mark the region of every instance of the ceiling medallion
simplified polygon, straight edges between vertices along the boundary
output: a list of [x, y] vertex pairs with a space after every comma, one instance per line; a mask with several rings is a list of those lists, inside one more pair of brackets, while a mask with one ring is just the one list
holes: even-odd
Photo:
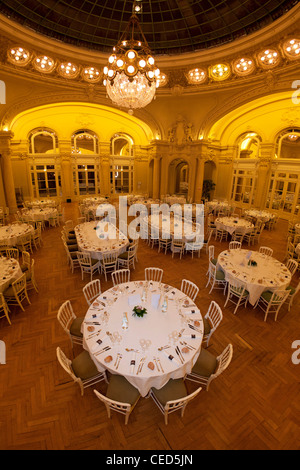
[[151, 53], [149, 46], [141, 29], [137, 15], [133, 13], [125, 30], [117, 44], [113, 49], [113, 53], [108, 60], [108, 65], [103, 69], [104, 78], [103, 83], [106, 87], [107, 93], [113, 103], [120, 107], [128, 108], [129, 114], [133, 114], [133, 110], [137, 108], [142, 108], [149, 104], [153, 99], [159, 82], [160, 71], [155, 65], [155, 61]]

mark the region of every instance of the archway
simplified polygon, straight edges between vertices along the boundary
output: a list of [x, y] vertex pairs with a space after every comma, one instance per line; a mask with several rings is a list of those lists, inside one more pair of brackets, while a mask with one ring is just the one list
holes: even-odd
[[216, 164], [212, 161], [206, 161], [204, 165], [203, 187], [202, 194], [202, 198], [210, 200], [213, 199], [215, 190], [216, 180], [216, 169], [217, 171]]
[[169, 166], [168, 175], [168, 192], [170, 195], [174, 194], [187, 196], [188, 192], [189, 182], [189, 164], [187, 160], [178, 158], [172, 161]]

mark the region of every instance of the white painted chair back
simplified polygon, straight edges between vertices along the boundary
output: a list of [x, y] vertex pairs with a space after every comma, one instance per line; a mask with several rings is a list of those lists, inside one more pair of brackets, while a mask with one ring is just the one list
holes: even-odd
[[111, 411], [115, 411], [121, 414], [125, 415], [125, 424], [129, 423], [128, 422], [129, 416], [132, 410], [132, 406], [129, 404], [115, 401], [106, 397], [96, 390], [94, 390], [95, 395], [97, 396], [99, 400], [103, 402], [106, 408], [108, 417], [109, 419], [111, 415]]
[[116, 286], [120, 284], [130, 282], [130, 270], [128, 269], [119, 269], [121, 270], [114, 271], [111, 276], [112, 278], [113, 285]]
[[273, 253], [273, 249], [265, 246], [261, 246], [259, 249], [259, 253], [265, 254], [266, 255], [270, 257], [272, 257]]
[[229, 250], [233, 249], [233, 250], [237, 249], [241, 249], [242, 244], [240, 243], [242, 242], [236, 241], [231, 241], [229, 244]]
[[145, 268], [145, 280], [149, 281], [160, 282], [158, 283], [162, 282], [163, 273], [163, 269], [154, 267], [147, 267], [149, 268]]
[[91, 305], [94, 300], [99, 296], [101, 295], [101, 284], [99, 279], [95, 279], [87, 284], [83, 287], [83, 292], [88, 305]]
[[287, 268], [288, 268], [292, 275], [292, 277], [295, 273], [298, 267], [298, 263], [297, 261], [293, 259], [289, 259], [286, 264]]
[[181, 283], [181, 288], [180, 290], [186, 295], [194, 301], [195, 301], [199, 291], [199, 287], [197, 285], [190, 281], [185, 279], [183, 279]]

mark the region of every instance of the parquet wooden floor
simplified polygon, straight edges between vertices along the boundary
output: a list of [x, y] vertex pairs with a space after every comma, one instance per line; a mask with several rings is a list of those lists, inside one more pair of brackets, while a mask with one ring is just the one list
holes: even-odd
[[[77, 315], [84, 315], [87, 307], [82, 291], [89, 277], [82, 281], [79, 269], [73, 275], [68, 267], [60, 235], [61, 227], [48, 229], [43, 232], [44, 246], [34, 253], [39, 293], [30, 292], [31, 305], [27, 306], [25, 313], [15, 307], [11, 315], [12, 327], [4, 319], [0, 319], [0, 337], [7, 345], [7, 363], [0, 366], [0, 448], [7, 450], [64, 450], [87, 449], [124, 450], [261, 449], [298, 449], [300, 438], [300, 365], [294, 365], [291, 360], [293, 340], [300, 340], [300, 298], [296, 299], [292, 310], [288, 313], [284, 307], [275, 323], [271, 316], [265, 324], [261, 310], [242, 307], [235, 316], [231, 306], [223, 310], [224, 316], [223, 322], [213, 337], [209, 350], [218, 355], [229, 342], [233, 344], [234, 353], [231, 365], [211, 386], [209, 392], [203, 391], [187, 408], [183, 420], [177, 412], [170, 416], [169, 425], [165, 426], [163, 416], [151, 399], [141, 399], [125, 427], [123, 416], [114, 413], [109, 421], [104, 407], [89, 387], [81, 398], [79, 387], [72, 382], [56, 361], [56, 347], [60, 346], [68, 356], [72, 355], [71, 344], [56, 319], [58, 307], [67, 299], [71, 300]], [[204, 252], [199, 260], [188, 255], [180, 260], [152, 249], [144, 242], [140, 242], [136, 269], [132, 273], [132, 280], [144, 278], [144, 267], [153, 266], [164, 268], [164, 281], [179, 288], [182, 278], [190, 279], [201, 288], [196, 302], [204, 315], [211, 301], [215, 299], [223, 307], [225, 299], [221, 291], [215, 291], [210, 295], [205, 287], [208, 257]], [[264, 231], [260, 245], [273, 246], [276, 259], [283, 260], [286, 246], [287, 222], [280, 221], [275, 231]], [[65, 220], [75, 219], [79, 216], [77, 204], [65, 204]], [[214, 242], [217, 255], [228, 243]], [[101, 277], [102, 291], [112, 286]], [[99, 384], [96, 388], [105, 393], [106, 384]], [[189, 381], [188, 388], [191, 392], [197, 386]], [[75, 353], [80, 352], [80, 347], [75, 345]], [[297, 273], [294, 283], [300, 278]]]

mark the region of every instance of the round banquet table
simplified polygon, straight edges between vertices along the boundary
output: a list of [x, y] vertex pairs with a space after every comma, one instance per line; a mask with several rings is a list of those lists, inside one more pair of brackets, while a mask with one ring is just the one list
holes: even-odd
[[245, 233], [251, 232], [254, 227], [254, 225], [250, 222], [244, 219], [233, 217], [223, 217], [215, 219], [215, 223], [217, 230], [225, 230], [231, 235], [236, 231], [240, 233], [247, 234]]
[[226, 202], [210, 201], [212, 202], [207, 202], [207, 205], [210, 211], [221, 210], [228, 211], [230, 208], [229, 204]]
[[253, 209], [254, 210], [247, 210], [245, 211], [245, 215], [252, 217], [259, 220], [263, 222], [267, 222], [275, 217], [275, 215], [269, 212], [265, 211], [261, 211]]
[[58, 213], [57, 209], [49, 207], [44, 207], [46, 208], [34, 208], [27, 210], [23, 210], [22, 213], [21, 218], [26, 221], [32, 220], [35, 221], [48, 221], [52, 218], [57, 216], [59, 214]]
[[186, 204], [186, 198], [181, 196], [168, 196], [165, 198], [165, 202], [171, 205], [174, 204]]
[[108, 222], [92, 221], [75, 226], [75, 233], [79, 250], [85, 253], [90, 253], [93, 259], [102, 259], [103, 253], [113, 252], [117, 252], [118, 255], [124, 252], [129, 244], [129, 239], [112, 224]]
[[196, 234], [199, 236], [203, 235], [203, 231], [200, 225], [189, 221], [183, 221], [181, 217], [176, 217], [170, 216], [170, 226], [167, 217], [162, 214], [152, 214], [147, 218], [143, 219], [143, 226], [144, 230], [148, 221], [148, 226], [151, 226], [159, 235], [164, 237], [168, 235], [168, 231], [170, 231], [170, 238], [182, 239], [188, 242], [194, 239]]
[[17, 245], [20, 241], [20, 240], [24, 235], [33, 234], [34, 232], [34, 227], [29, 224], [23, 223], [18, 223], [14, 224], [10, 224], [5, 226], [0, 227], [0, 245], [4, 245], [13, 246]]
[[55, 207], [56, 203], [57, 202], [52, 200], [48, 199], [50, 200], [40, 200], [30, 201], [28, 202], [28, 206], [32, 208], [40, 208], [51, 207]]
[[[222, 269], [225, 274], [225, 278], [228, 282], [231, 279], [245, 283], [246, 289], [249, 293], [249, 304], [254, 305], [263, 292], [267, 290], [273, 291], [285, 289], [290, 284], [291, 278], [291, 273], [284, 264], [274, 258], [258, 252], [241, 249], [227, 250], [220, 253], [217, 260], [217, 269]], [[258, 265], [248, 265], [249, 260], [256, 262]]]
[[[137, 388], [142, 396], [146, 396], [152, 386], [160, 390], [170, 379], [182, 378], [190, 372], [200, 352], [204, 329], [202, 317], [199, 310], [192, 301], [179, 290], [170, 286], [150, 281], [141, 281], [121, 284], [102, 293], [90, 307], [82, 324], [83, 342], [84, 347], [90, 354], [99, 371], [107, 370], [111, 373], [124, 376], [131, 384]], [[133, 307], [139, 305], [147, 308], [147, 314], [141, 318], [132, 316]], [[167, 297], [168, 306], [167, 311], [163, 312], [161, 307], [163, 300]], [[181, 360], [176, 352], [178, 345], [181, 352]], [[123, 319], [127, 316], [128, 321], [127, 326]], [[168, 346], [161, 350], [157, 349]]]
[[11, 283], [21, 277], [23, 273], [22, 272], [21, 268], [18, 261], [16, 259], [12, 258], [0, 257], [0, 292], [2, 293], [9, 287]]
[[89, 197], [85, 198], [81, 201], [83, 204], [92, 205], [96, 205], [100, 204], [107, 203], [107, 199], [103, 197]]
[[104, 210], [108, 212], [108, 215], [112, 209], [113, 206], [116, 210], [116, 207], [112, 204], [111, 204], [104, 202], [106, 203], [83, 204], [81, 209], [83, 214], [86, 215], [87, 215], [92, 212], [93, 216], [96, 216], [97, 214], [98, 207], [102, 208], [101, 209], [101, 214], [105, 215], [104, 214]]

